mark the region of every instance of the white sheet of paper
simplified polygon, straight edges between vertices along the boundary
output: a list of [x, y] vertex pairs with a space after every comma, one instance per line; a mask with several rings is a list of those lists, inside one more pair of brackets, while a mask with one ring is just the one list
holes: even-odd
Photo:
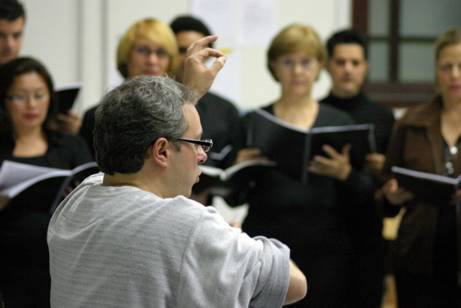
[[235, 30], [237, 27], [235, 15], [240, 1], [218, 0], [191, 0], [190, 4], [191, 8], [191, 13], [204, 21], [209, 27], [211, 32], [219, 36], [220, 40], [227, 42], [231, 42], [235, 41]]
[[242, 1], [239, 1], [240, 5], [240, 20], [239, 35], [238, 40], [240, 46], [249, 47], [255, 46], [264, 47], [268, 46], [271, 39], [277, 31], [277, 23], [278, 15], [277, 4], [275, 0], [246, 0]]

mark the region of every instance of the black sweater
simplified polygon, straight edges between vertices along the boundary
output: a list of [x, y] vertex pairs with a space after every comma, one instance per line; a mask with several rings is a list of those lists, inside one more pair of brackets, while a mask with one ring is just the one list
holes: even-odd
[[329, 105], [348, 113], [357, 124], [373, 124], [375, 127], [375, 134], [377, 149], [378, 153], [386, 153], [387, 148], [395, 119], [391, 110], [370, 100], [363, 92], [353, 97], [347, 98], [340, 98], [330, 93], [328, 96], [321, 100], [321, 103]]

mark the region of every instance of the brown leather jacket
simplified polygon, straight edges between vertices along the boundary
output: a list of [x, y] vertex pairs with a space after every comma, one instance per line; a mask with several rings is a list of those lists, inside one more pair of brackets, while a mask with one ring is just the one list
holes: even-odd
[[[441, 133], [441, 112], [443, 107], [441, 97], [436, 97], [433, 101], [411, 109], [395, 124], [388, 151], [384, 170], [389, 172], [391, 166], [399, 166], [420, 171], [440, 174], [444, 174], [444, 145]], [[432, 275], [434, 242], [439, 205], [421, 202], [411, 201], [405, 204], [406, 211], [401, 222], [396, 242], [396, 266], [412, 273]], [[454, 163], [455, 174], [461, 174], [461, 151], [459, 151]], [[396, 215], [400, 209], [388, 204], [388, 216]]]

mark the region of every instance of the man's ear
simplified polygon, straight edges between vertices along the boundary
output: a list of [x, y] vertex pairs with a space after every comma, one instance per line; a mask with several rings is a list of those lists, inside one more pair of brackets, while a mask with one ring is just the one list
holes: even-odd
[[149, 148], [149, 153], [150, 159], [151, 159], [157, 164], [161, 166], [166, 167], [168, 164], [172, 149], [172, 145], [166, 138], [162, 137], [156, 140]]

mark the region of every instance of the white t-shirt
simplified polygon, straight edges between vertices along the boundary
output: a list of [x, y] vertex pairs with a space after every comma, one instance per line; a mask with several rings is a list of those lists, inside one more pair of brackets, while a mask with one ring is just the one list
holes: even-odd
[[240, 230], [229, 226], [213, 207], [206, 207], [182, 196], [163, 199], [151, 193], [129, 186], [102, 186], [103, 175], [99, 174], [88, 178], [64, 200], [54, 213], [48, 229], [48, 243], [50, 255], [51, 291], [51, 307], [58, 307], [273, 307], [279, 307], [283, 304], [289, 284], [289, 249], [276, 240], [262, 237], [251, 238]]

